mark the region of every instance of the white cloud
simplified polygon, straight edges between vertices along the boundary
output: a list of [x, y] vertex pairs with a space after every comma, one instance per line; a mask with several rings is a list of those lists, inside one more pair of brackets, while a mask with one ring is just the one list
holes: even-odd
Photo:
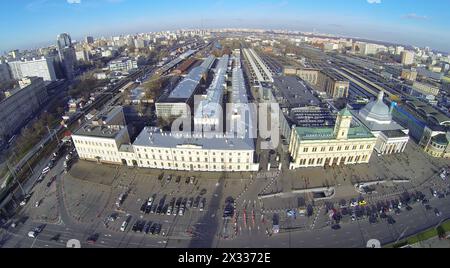
[[380, 4], [381, 2], [381, 0], [368, 0], [366, 1], [370, 4]]
[[81, 2], [81, 0], [67, 0], [67, 3], [72, 4], [80, 4]]
[[415, 13], [410, 13], [405, 15], [402, 17], [406, 19], [419, 20], [426, 20], [429, 18], [426, 16], [419, 15]]

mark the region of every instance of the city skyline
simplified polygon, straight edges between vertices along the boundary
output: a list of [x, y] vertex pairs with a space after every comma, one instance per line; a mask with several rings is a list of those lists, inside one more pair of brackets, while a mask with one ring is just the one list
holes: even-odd
[[[239, 2], [235, 0], [227, 1], [170, 1], [161, 2], [130, 0], [34, 0], [0, 4], [4, 10], [10, 10], [1, 19], [3, 24], [14, 20], [17, 27], [5, 27], [0, 30], [0, 34], [5, 37], [0, 46], [1, 52], [17, 48], [22, 49], [51, 44], [60, 32], [69, 32], [76, 40], [88, 35], [96, 36], [168, 30], [180, 28], [248, 28], [281, 29], [327, 33], [424, 47], [428, 46], [441, 51], [450, 52], [450, 38], [445, 35], [445, 28], [449, 26], [445, 16], [446, 6], [450, 8], [450, 3], [433, 1], [354, 0], [342, 2], [325, 0], [321, 1], [292, 1], [272, 0]], [[395, 28], [389, 27], [396, 24]]]

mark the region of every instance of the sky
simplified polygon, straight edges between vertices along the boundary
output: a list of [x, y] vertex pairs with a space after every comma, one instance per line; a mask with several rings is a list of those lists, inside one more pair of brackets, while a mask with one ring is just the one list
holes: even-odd
[[0, 9], [3, 13], [0, 17], [0, 52], [16, 49], [32, 48], [55, 43], [58, 33], [68, 32], [76, 40], [88, 35], [95, 37], [137, 33], [184, 28], [220, 28], [230, 27], [280, 29], [327, 33], [412, 45], [423, 47], [427, 46], [441, 51], [450, 52], [449, 18], [450, 0], [0, 0]]

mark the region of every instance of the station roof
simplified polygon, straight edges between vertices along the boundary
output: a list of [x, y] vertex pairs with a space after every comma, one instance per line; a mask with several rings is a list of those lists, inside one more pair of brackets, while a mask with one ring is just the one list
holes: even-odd
[[419, 100], [415, 99], [413, 100], [408, 100], [407, 103], [408, 104], [418, 112], [423, 115], [424, 115], [429, 118], [433, 118], [439, 125], [445, 125], [450, 124], [450, 119], [448, 116], [437, 110], [430, 105]]
[[224, 136], [207, 138], [190, 134], [178, 134], [180, 135], [159, 131], [158, 129], [145, 127], [138, 136], [132, 146], [165, 148], [179, 148], [185, 146], [190, 146], [194, 149], [223, 150], [247, 150], [251, 151], [255, 148], [253, 139], [245, 138], [246, 139], [234, 138], [224, 138]]
[[274, 88], [277, 89], [273, 91], [276, 98], [283, 98], [288, 108], [302, 107], [309, 106], [319, 106], [322, 102], [316, 97], [313, 94], [305, 85], [301, 83], [297, 77], [291, 76], [283, 76], [279, 77], [274, 77]]
[[[326, 127], [296, 127], [296, 131], [299, 138], [302, 140], [310, 141], [315, 140], [330, 140], [335, 139], [334, 128]], [[354, 139], [371, 138], [375, 138], [372, 134], [367, 128], [362, 125], [357, 124], [357, 125], [350, 127], [348, 135], [348, 139], [352, 140]]]
[[177, 86], [171, 93], [167, 99], [190, 99], [193, 94], [195, 90], [199, 84], [204, 74], [208, 72], [215, 60], [215, 56], [210, 56], [199, 66], [192, 69], [189, 73]]

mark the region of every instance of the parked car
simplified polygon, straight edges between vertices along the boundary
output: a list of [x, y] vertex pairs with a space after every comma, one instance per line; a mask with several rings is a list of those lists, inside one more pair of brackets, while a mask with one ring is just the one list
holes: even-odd
[[146, 202], [142, 204], [140, 210], [141, 212], [145, 212], [147, 207], [147, 203]]
[[28, 236], [32, 238], [36, 238], [43, 230], [45, 227], [45, 225], [41, 225], [37, 227], [28, 232]]
[[434, 212], [437, 217], [439, 217], [443, 214], [438, 210], [440, 209], [435, 208]]
[[47, 184], [48, 189], [56, 179], [57, 177], [57, 176], [53, 176]]
[[96, 233], [92, 235], [87, 238], [87, 243], [90, 244], [95, 244], [97, 241], [100, 235], [97, 233]]
[[36, 181], [36, 183], [40, 183], [45, 179], [46, 175], [44, 174], [40, 174], [40, 175]]
[[183, 216], [184, 214], [184, 209], [185, 211], [184, 207], [181, 207], [178, 212], [179, 217], [180, 216]]
[[21, 206], [25, 206], [31, 197], [31, 194], [26, 194], [28, 195], [25, 195], [23, 200], [21, 201], [19, 205]]
[[143, 229], [143, 232], [145, 232], [145, 234], [148, 234], [150, 230], [150, 228], [152, 224], [152, 222], [150, 221], [146, 223]]
[[132, 217], [130, 216], [128, 216], [126, 220], [122, 223], [120, 230], [123, 232], [125, 232], [126, 229], [128, 225], [131, 220]]
[[193, 198], [192, 197], [188, 199], [186, 206], [187, 208], [191, 208], [193, 203]]
[[193, 208], [198, 208], [199, 204], [200, 204], [201, 198], [202, 197], [198, 196], [197, 197], [194, 202], [193, 204]]
[[161, 224], [157, 224], [155, 228], [154, 234], [157, 235], [159, 235], [161, 231], [162, 227], [162, 225]]
[[140, 221], [139, 220], [137, 221], [133, 224], [132, 229], [133, 232], [137, 232], [138, 230], [138, 226]]
[[206, 198], [203, 198], [201, 202], [199, 207], [200, 211], [204, 211], [204, 210], [206, 203]]
[[42, 175], [45, 175], [49, 173], [50, 171], [50, 166], [49, 168], [48, 166], [44, 168], [42, 172]]
[[155, 234], [157, 224], [155, 222], [150, 228], [149, 232], [153, 235], [154, 234]]
[[154, 197], [150, 197], [147, 202], [147, 206], [150, 206], [151, 207], [153, 203], [154, 199]]

